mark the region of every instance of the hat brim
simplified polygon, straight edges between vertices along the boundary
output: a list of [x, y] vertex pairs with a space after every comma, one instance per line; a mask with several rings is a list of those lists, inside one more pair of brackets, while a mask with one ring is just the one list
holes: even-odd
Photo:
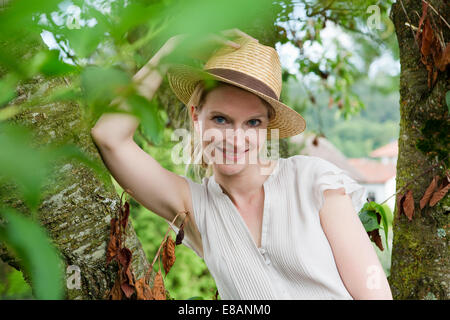
[[269, 103], [275, 109], [275, 117], [269, 123], [267, 129], [269, 139], [271, 136], [271, 129], [278, 129], [279, 133], [278, 138], [284, 138], [294, 136], [302, 132], [306, 129], [306, 122], [302, 116], [294, 110], [281, 102], [273, 98], [253, 89], [239, 83], [217, 75], [185, 65], [179, 64], [173, 64], [167, 72], [169, 84], [172, 90], [179, 100], [181, 100], [186, 106], [199, 81], [204, 80], [213, 80], [225, 82], [239, 87], [255, 94]]

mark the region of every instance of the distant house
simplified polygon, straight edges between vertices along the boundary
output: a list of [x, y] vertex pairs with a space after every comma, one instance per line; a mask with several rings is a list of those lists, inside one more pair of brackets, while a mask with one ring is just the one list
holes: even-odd
[[[396, 173], [396, 166], [398, 151], [397, 141], [394, 141], [371, 152], [370, 158], [346, 158], [330, 141], [323, 137], [318, 137], [314, 134], [305, 132], [290, 138], [290, 142], [294, 143], [302, 147], [300, 154], [315, 156], [322, 158], [329, 161], [342, 169], [352, 178], [366, 188], [365, 198], [371, 201], [382, 202], [395, 193]], [[395, 204], [395, 196], [387, 200], [387, 204], [393, 211]]]

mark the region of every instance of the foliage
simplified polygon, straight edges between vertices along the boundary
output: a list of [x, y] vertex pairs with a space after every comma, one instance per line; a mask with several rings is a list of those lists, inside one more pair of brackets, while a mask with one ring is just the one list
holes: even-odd
[[33, 290], [35, 298], [40, 299], [58, 299], [62, 298], [63, 290], [63, 276], [62, 263], [57, 250], [52, 245], [45, 230], [35, 222], [22, 216], [21, 214], [10, 208], [0, 208], [0, 215], [6, 222], [0, 228], [0, 240], [13, 250], [21, 259], [21, 263], [25, 272], [31, 276], [31, 280], [33, 284]]
[[31, 288], [29, 284], [24, 280], [22, 272], [15, 269], [6, 264], [0, 261], [0, 300], [21, 299], [32, 299], [33, 297]]

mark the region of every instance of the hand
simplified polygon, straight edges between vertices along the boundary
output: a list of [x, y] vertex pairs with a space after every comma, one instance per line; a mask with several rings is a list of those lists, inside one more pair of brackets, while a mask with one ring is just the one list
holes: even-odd
[[206, 62], [211, 55], [218, 47], [223, 46], [229, 46], [237, 49], [241, 48], [239, 44], [231, 40], [226, 38], [237, 38], [244, 37], [252, 39], [258, 42], [258, 40], [236, 28], [220, 31], [220, 34], [209, 34], [203, 39], [195, 39], [195, 44], [190, 48], [188, 48], [187, 53], [190, 56]]
[[[135, 75], [135, 79], [139, 80], [147, 77], [150, 73], [151, 68], [160, 64], [160, 60], [166, 56], [172, 54], [176, 51], [180, 54], [201, 60], [202, 61], [207, 61], [216, 48], [225, 45], [230, 46], [236, 49], [240, 48], [239, 44], [225, 37], [234, 38], [245, 37], [250, 38], [258, 42], [258, 39], [254, 38], [240, 30], [236, 28], [234, 28], [220, 31], [220, 35], [211, 33], [200, 39], [188, 34], [181, 34], [173, 36], [167, 40], [165, 44], [161, 47], [148, 63]], [[161, 68], [163, 72], [169, 67], [166, 65]]]
[[182, 34], [171, 37], [156, 54], [158, 61], [162, 57], [172, 53], [174, 49], [184, 56], [186, 56], [204, 61], [206, 61], [217, 48], [221, 46], [229, 46], [237, 49], [241, 46], [239, 44], [227, 38], [233, 38], [246, 37], [258, 41], [258, 40], [236, 28], [221, 31], [217, 34], [213, 33], [208, 34], [200, 38], [192, 35]]

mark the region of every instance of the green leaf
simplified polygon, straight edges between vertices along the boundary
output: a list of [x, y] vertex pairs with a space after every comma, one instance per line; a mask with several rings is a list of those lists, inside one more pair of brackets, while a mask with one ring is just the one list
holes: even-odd
[[146, 136], [150, 137], [151, 141], [156, 144], [160, 144], [162, 140], [162, 135], [164, 128], [164, 123], [162, 120], [158, 110], [158, 105], [155, 100], [149, 101], [145, 98], [138, 95], [134, 94], [129, 96], [126, 101], [130, 105], [132, 109], [132, 113], [136, 115], [141, 121], [140, 126], [142, 127], [143, 131]]
[[77, 57], [80, 58], [85, 58], [91, 55], [97, 48], [104, 36], [104, 29], [100, 25], [96, 25], [93, 27], [85, 27], [77, 29], [71, 29], [67, 28], [63, 29], [63, 33], [65, 37], [69, 40], [69, 44], [70, 48], [74, 50]]
[[94, 103], [105, 106], [120, 93], [118, 92], [132, 82], [128, 74], [121, 70], [114, 68], [102, 68], [93, 66], [91, 67], [86, 67], [81, 75], [81, 84], [84, 95], [88, 103]]
[[62, 262], [58, 252], [49, 239], [45, 229], [32, 220], [23, 216], [22, 214], [10, 208], [0, 208], [0, 217], [6, 219], [7, 224], [0, 224], [0, 239], [17, 254], [26, 273], [30, 275], [33, 286], [35, 299], [54, 300], [63, 298], [63, 282], [64, 276], [62, 268]]
[[377, 221], [377, 219], [376, 212], [370, 210], [364, 209], [360, 212], [359, 217], [366, 231], [369, 232], [379, 228], [380, 226]]
[[136, 26], [144, 23], [158, 19], [158, 14], [160, 14], [164, 7], [164, 3], [158, 3], [150, 5], [145, 6], [141, 4], [137, 3], [131, 3], [125, 7], [121, 10], [120, 21], [119, 21], [113, 25], [112, 35], [118, 40], [123, 37], [124, 34], [129, 31]]
[[367, 232], [380, 228], [377, 219], [377, 212], [381, 217], [380, 221], [383, 227], [385, 235], [386, 245], [388, 248], [388, 239], [389, 225], [391, 220], [390, 218], [382, 206], [373, 201], [365, 203], [359, 214], [360, 219], [364, 226]]
[[0, 144], [2, 152], [0, 152], [0, 177], [4, 177], [9, 180], [14, 182], [22, 193], [25, 201], [33, 212], [38, 206], [40, 201], [40, 190], [45, 178], [49, 171], [49, 167], [47, 161], [47, 157], [39, 150], [34, 149], [29, 146], [29, 142], [31, 137], [31, 132], [25, 127], [3, 123], [0, 123]]
[[30, 63], [30, 69], [32, 70], [32, 74], [39, 72], [47, 76], [53, 76], [64, 75], [73, 72], [77, 71], [77, 68], [64, 62], [59, 59], [59, 50], [47, 50], [38, 52], [33, 58]]
[[16, 97], [16, 93], [15, 88], [17, 81], [15, 77], [10, 74], [9, 74], [0, 80], [0, 106], [6, 104]]

